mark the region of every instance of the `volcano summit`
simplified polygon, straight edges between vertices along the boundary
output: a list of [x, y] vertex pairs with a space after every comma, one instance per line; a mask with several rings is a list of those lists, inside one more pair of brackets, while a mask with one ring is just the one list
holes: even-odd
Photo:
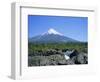
[[62, 43], [65, 42], [63, 43], [70, 42], [78, 42], [78, 41], [66, 36], [65, 36], [61, 33], [52, 28], [51, 27], [48, 31], [40, 35], [35, 36], [31, 38], [29, 38], [29, 42], [34, 43]]

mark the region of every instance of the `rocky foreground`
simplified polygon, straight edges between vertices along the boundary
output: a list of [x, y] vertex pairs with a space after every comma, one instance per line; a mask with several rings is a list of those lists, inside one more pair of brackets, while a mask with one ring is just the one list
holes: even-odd
[[52, 50], [48, 50], [44, 52], [42, 51], [34, 52], [33, 54], [29, 55], [28, 60], [28, 65], [31, 66], [41, 66], [56, 65], [65, 65], [80, 64], [88, 64], [88, 57], [87, 53], [83, 52], [79, 52], [76, 50], [70, 50], [66, 49], [62, 50], [50, 49]]

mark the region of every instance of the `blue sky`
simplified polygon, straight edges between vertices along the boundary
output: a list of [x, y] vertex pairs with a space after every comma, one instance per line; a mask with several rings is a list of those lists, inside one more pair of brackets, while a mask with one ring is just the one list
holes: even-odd
[[29, 39], [31, 37], [33, 37], [37, 35], [42, 34], [47, 31], [48, 31], [48, 29], [52, 28], [68, 37], [72, 38], [79, 41], [87, 41], [88, 39], [88, 18], [86, 17], [78, 17], [62, 16], [50, 16], [34, 15], [28, 15], [28, 35]]

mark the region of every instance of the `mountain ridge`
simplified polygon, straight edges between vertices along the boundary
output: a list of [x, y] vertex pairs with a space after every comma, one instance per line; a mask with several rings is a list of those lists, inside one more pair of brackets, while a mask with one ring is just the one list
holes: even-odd
[[29, 42], [36, 43], [56, 43], [69, 42], [78, 42], [78, 41], [66, 36], [65, 36], [61, 33], [51, 28], [48, 30], [48, 31], [43, 34], [35, 36], [31, 38], [29, 38]]

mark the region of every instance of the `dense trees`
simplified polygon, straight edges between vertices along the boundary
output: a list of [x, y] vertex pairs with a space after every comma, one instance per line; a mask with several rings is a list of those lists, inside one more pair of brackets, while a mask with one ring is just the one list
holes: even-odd
[[[52, 53], [55, 52], [55, 53], [58, 53], [56, 51], [59, 51], [60, 52], [60, 51], [66, 51], [66, 49], [72, 50], [71, 49], [75, 49], [78, 50], [78, 52], [84, 52], [87, 53], [87, 43], [48, 43], [48, 44], [42, 44], [42, 43], [40, 44], [39, 43], [28, 43], [28, 53], [29, 55], [32, 55], [32, 54], [35, 55], [36, 53], [41, 53], [41, 54], [44, 53], [45, 54], [45, 52]], [[54, 51], [52, 52], [52, 51]], [[50, 50], [51, 50], [51, 51]], [[50, 51], [50, 52], [49, 51]]]

